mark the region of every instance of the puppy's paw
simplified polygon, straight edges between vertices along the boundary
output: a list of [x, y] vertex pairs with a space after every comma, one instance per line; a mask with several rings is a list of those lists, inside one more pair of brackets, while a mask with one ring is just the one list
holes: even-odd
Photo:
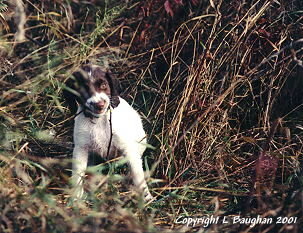
[[151, 202], [149, 201], [153, 200], [153, 196], [150, 194], [149, 190], [145, 190], [144, 193], [144, 201], [147, 202]]

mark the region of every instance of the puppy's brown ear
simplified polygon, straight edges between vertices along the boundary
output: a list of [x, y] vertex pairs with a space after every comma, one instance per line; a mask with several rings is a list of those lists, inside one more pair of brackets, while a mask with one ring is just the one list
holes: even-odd
[[106, 78], [109, 84], [111, 91], [111, 95], [110, 102], [111, 100], [111, 105], [113, 108], [117, 107], [120, 103], [119, 96], [120, 92], [120, 88], [119, 85], [120, 85], [118, 80], [114, 78], [107, 72], [106, 74]]
[[78, 104], [84, 104], [86, 98], [88, 98], [90, 93], [89, 93], [91, 88], [89, 87], [90, 83], [88, 80], [87, 73], [82, 69], [77, 70], [79, 71], [74, 72], [70, 78], [66, 81], [64, 90], [63, 91], [63, 96], [65, 99], [72, 113], [74, 114], [76, 113], [78, 108]]
[[76, 88], [75, 87], [75, 80], [74, 80], [71, 78], [70, 78], [66, 81], [65, 86], [65, 87], [63, 90], [63, 96], [72, 114], [75, 114], [77, 111], [78, 106], [77, 103], [79, 97], [74, 92]]

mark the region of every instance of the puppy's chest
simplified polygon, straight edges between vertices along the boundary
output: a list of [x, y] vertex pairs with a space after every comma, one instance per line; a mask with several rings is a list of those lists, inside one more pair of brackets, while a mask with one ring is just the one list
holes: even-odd
[[110, 138], [112, 133], [110, 127], [110, 125], [106, 122], [100, 122], [100, 123], [93, 126], [89, 131], [89, 139], [90, 143], [87, 146], [89, 147], [88, 150], [99, 153], [103, 158], [107, 153], [108, 147], [109, 149]]

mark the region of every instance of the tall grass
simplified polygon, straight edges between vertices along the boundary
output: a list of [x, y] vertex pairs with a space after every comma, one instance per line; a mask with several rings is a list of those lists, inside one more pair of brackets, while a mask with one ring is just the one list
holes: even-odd
[[[26, 18], [24, 40], [16, 40], [18, 29], [16, 2], [0, 1], [0, 19], [1, 23], [0, 46], [1, 97], [0, 102], [0, 186], [1, 232], [126, 232], [191, 231], [210, 232], [299, 232], [302, 224], [302, 156], [303, 140], [302, 43], [302, 4], [300, 0], [284, 1], [221, 1], [127, 1], [23, 1]], [[76, 68], [88, 60], [99, 64], [118, 78], [121, 82], [122, 94], [142, 115], [150, 146], [144, 156], [144, 167], [151, 173], [150, 186], [156, 201], [152, 203], [145, 203], [131, 191], [127, 167], [120, 158], [96, 165], [98, 158], [92, 158], [92, 165], [87, 172], [86, 190], [88, 194], [87, 202], [70, 203], [69, 199], [72, 189], [69, 183], [71, 163], [73, 117], [61, 95], [65, 82]], [[212, 225], [206, 229], [199, 225], [192, 229], [175, 223], [175, 219], [181, 215], [190, 216], [283, 216], [300, 218], [295, 224], [257, 225], [251, 229], [248, 225], [230, 224]]]

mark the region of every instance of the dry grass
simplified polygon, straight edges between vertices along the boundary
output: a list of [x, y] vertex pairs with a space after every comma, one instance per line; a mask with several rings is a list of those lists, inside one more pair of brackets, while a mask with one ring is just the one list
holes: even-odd
[[[0, 229], [4, 232], [154, 232], [162, 231], [173, 232], [299, 232], [302, 227], [302, 154], [303, 150], [302, 33], [302, 4], [300, 0], [289, 1], [183, 1], [182, 5], [177, 1], [169, 1], [170, 11], [166, 1], [87, 1], [23, 1], [26, 21], [21, 13], [15, 17], [20, 1], [9, 2], [1, 0], [0, 5], [1, 32], [0, 37], [0, 85], [1, 89], [0, 110]], [[122, 95], [139, 110], [143, 118], [151, 147], [145, 154], [145, 167], [153, 174], [150, 183], [156, 202], [145, 204], [129, 190], [125, 163], [120, 160], [109, 161], [89, 168], [87, 188], [89, 195], [88, 201], [75, 206], [69, 203], [71, 188], [69, 183], [72, 142], [71, 136], [73, 119], [61, 94], [65, 82], [75, 68], [88, 59], [103, 66], [120, 79], [123, 91]], [[180, 215], [195, 216], [276, 216], [299, 217], [296, 224], [257, 225], [251, 229], [248, 225], [230, 224], [211, 225], [208, 229], [199, 226], [189, 228], [173, 223]]]

